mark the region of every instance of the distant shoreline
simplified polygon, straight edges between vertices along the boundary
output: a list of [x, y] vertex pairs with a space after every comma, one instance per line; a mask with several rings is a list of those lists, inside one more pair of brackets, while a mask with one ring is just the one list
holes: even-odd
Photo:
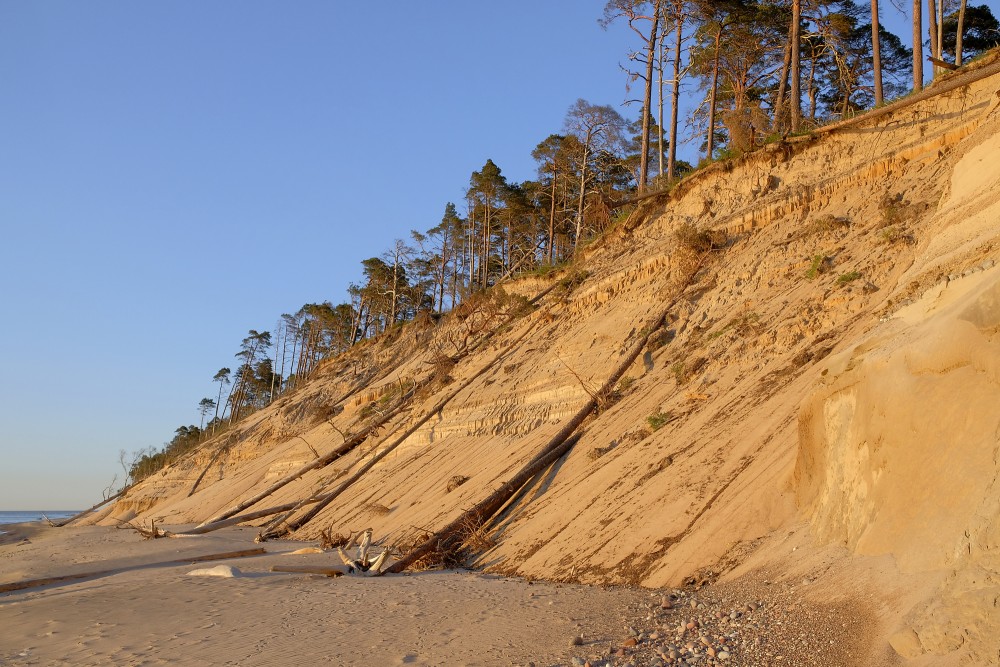
[[53, 520], [65, 519], [73, 516], [79, 512], [79, 510], [26, 510], [10, 511], [0, 510], [0, 533], [4, 532], [2, 526], [7, 525], [42, 521], [46, 518]]

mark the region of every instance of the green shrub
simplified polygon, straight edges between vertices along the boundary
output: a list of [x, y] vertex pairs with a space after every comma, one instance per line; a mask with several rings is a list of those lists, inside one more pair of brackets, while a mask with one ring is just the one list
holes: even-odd
[[845, 285], [858, 279], [861, 278], [861, 273], [857, 271], [853, 271], [844, 273], [837, 277], [837, 283], [840, 285]]
[[657, 431], [665, 425], [674, 420], [674, 415], [669, 411], [665, 412], [657, 412], [647, 417], [647, 422], [653, 432]]
[[805, 277], [811, 281], [827, 271], [829, 267], [829, 257], [824, 254], [817, 254], [813, 256], [809, 269], [806, 272]]

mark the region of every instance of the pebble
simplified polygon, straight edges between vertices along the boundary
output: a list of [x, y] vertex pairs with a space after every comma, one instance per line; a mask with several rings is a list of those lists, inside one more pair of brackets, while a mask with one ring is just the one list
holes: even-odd
[[[604, 645], [604, 651], [588, 661], [583, 657], [573, 657], [571, 664], [575, 667], [724, 667], [730, 665], [743, 665], [749, 667], [774, 667], [793, 664], [805, 667], [833, 664], [826, 650], [837, 651], [849, 637], [850, 619], [825, 615], [804, 600], [796, 590], [803, 579], [796, 578], [794, 582], [770, 582], [756, 580], [756, 586], [765, 585], [759, 592], [767, 600], [741, 598], [744, 590], [727, 600], [720, 597], [713, 588], [665, 591], [650, 594], [651, 600], [634, 608], [633, 614], [621, 620], [626, 635], [620, 644]], [[571, 646], [581, 646], [591, 631], [578, 624], [580, 634], [572, 637]], [[684, 609], [684, 618], [673, 617], [676, 609]]]

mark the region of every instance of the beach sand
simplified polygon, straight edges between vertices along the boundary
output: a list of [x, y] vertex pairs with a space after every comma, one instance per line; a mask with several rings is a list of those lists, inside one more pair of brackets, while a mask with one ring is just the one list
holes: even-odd
[[[256, 547], [253, 529], [235, 528], [196, 538], [144, 540], [136, 532], [103, 527], [55, 528], [32, 523], [6, 527], [8, 534], [0, 536], [0, 584], [61, 575], [113, 570], [101, 576], [0, 594], [0, 665], [271, 665], [304, 664], [371, 665], [457, 665], [566, 664], [590, 644], [606, 647], [623, 636], [623, 619], [648, 592], [542, 583], [462, 571], [435, 571], [377, 578], [270, 573], [271, 565], [333, 565], [339, 562], [335, 553], [288, 555], [306, 545], [301, 542], [267, 542], [267, 555], [204, 563], [162, 565], [168, 561]], [[191, 571], [229, 564], [239, 572], [235, 578], [189, 575]], [[586, 645], [573, 647], [570, 641], [582, 633]]]

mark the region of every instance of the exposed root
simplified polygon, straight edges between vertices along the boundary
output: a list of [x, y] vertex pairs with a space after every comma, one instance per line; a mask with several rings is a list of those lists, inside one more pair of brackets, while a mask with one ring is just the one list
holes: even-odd
[[333, 534], [332, 526], [330, 529], [322, 530], [320, 534], [320, 547], [325, 551], [349, 545], [352, 540], [352, 534], [344, 535], [340, 533]]

